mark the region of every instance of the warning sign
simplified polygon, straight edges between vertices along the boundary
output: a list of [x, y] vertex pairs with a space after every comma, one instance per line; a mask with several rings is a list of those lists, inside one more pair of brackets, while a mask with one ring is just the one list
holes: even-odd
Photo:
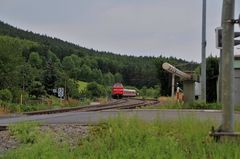
[[64, 88], [60, 87], [59, 89], [58, 87], [58, 97], [62, 98], [63, 96], [64, 98]]

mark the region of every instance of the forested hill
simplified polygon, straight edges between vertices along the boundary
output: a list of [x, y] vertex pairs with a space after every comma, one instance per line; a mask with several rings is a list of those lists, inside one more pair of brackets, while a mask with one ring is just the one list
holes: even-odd
[[[181, 65], [181, 69], [188, 70], [193, 70], [197, 67], [198, 63], [190, 63], [184, 60], [171, 57], [172, 58], [166, 58], [161, 56], [157, 57], [139, 57], [123, 55], [118, 55], [107, 52], [99, 52], [95, 50], [86, 48], [58, 39], [34, 33], [30, 31], [25, 31], [12, 26], [0, 21], [0, 70], [1, 74], [0, 81], [0, 90], [7, 88], [18, 90], [14, 88], [24, 89], [28, 93], [37, 93], [32, 91], [36, 90], [51, 93], [51, 89], [65, 85], [63, 81], [69, 81], [68, 86], [74, 87], [74, 81], [80, 80], [87, 82], [96, 82], [101, 85], [110, 86], [115, 82], [121, 81], [125, 85], [135, 86], [139, 88], [146, 87], [155, 87], [160, 84], [163, 95], [164, 94], [169, 94], [167, 87], [170, 87], [169, 82], [169, 75], [161, 69], [161, 64], [167, 61], [176, 65]], [[69, 88], [69, 94], [77, 97], [77, 89]], [[11, 66], [8, 68], [5, 66]]]

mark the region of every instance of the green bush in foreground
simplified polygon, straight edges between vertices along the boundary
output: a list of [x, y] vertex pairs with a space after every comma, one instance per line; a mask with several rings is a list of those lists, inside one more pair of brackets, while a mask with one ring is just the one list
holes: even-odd
[[[165, 159], [190, 159], [218, 159], [227, 158], [236, 159], [240, 158], [239, 142], [235, 141], [227, 143], [217, 143], [213, 141], [213, 139], [208, 136], [208, 132], [213, 124], [215, 123], [210, 121], [199, 121], [193, 118], [186, 118], [175, 121], [170, 121], [166, 122], [160, 121], [155, 121], [150, 123], [144, 122], [136, 118], [125, 119], [122, 117], [117, 117], [119, 118], [111, 119], [104, 123], [90, 129], [88, 137], [81, 139], [77, 147], [72, 147], [65, 143], [55, 141], [51, 134], [46, 134], [35, 132], [37, 135], [37, 140], [32, 143], [24, 144], [20, 147], [7, 153], [2, 157], [5, 159], [15, 158], [22, 159], [27, 159], [40, 158], [45, 159], [50, 158], [63, 159], [67, 158], [69, 159], [82, 158], [93, 159], [97, 158], [104, 159], [110, 159], [114, 158], [125, 159], [146, 159], [150, 158]], [[21, 127], [24, 129], [29, 129], [26, 127]]]

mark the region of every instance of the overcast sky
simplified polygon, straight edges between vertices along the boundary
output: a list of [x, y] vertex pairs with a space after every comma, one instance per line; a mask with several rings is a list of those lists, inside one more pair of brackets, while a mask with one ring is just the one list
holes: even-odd
[[[201, 62], [201, 40], [202, 0], [0, 0], [0, 19], [3, 21], [19, 28], [59, 38], [88, 48], [92, 48], [101, 51], [109, 51], [114, 53], [141, 56], [169, 56]], [[222, 0], [207, 0], [207, 57], [211, 54], [218, 55], [218, 51], [215, 47], [215, 37], [214, 28], [220, 25]], [[239, 0], [236, 0], [236, 17], [240, 11], [240, 5]], [[235, 48], [235, 54], [240, 54], [240, 50]], [[237, 31], [239, 31], [239, 27], [236, 27]]]

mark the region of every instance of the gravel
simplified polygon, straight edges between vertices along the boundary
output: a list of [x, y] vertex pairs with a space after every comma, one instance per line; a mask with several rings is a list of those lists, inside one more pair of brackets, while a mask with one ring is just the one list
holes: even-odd
[[8, 150], [9, 149], [16, 148], [19, 144], [19, 142], [12, 136], [11, 135], [9, 131], [7, 130], [5, 131], [0, 131], [0, 154]]
[[40, 130], [43, 132], [48, 132], [49, 130], [54, 134], [56, 141], [61, 142], [65, 142], [69, 143], [72, 147], [77, 146], [77, 143], [78, 145], [80, 139], [86, 137], [88, 132], [88, 127], [90, 126], [85, 126], [77, 124], [56, 124], [52, 125], [42, 126]]
[[[88, 127], [90, 126], [85, 126], [78, 124], [55, 124], [53, 125], [44, 125], [40, 127], [40, 131], [44, 133], [52, 133], [54, 136], [57, 142], [65, 142], [71, 145], [73, 148], [78, 145], [80, 139], [86, 137], [88, 133]], [[4, 130], [6, 131], [0, 131], [0, 154], [2, 154], [8, 150], [17, 148], [20, 144], [20, 142], [15, 139], [14, 136], [12, 136], [9, 130]]]

